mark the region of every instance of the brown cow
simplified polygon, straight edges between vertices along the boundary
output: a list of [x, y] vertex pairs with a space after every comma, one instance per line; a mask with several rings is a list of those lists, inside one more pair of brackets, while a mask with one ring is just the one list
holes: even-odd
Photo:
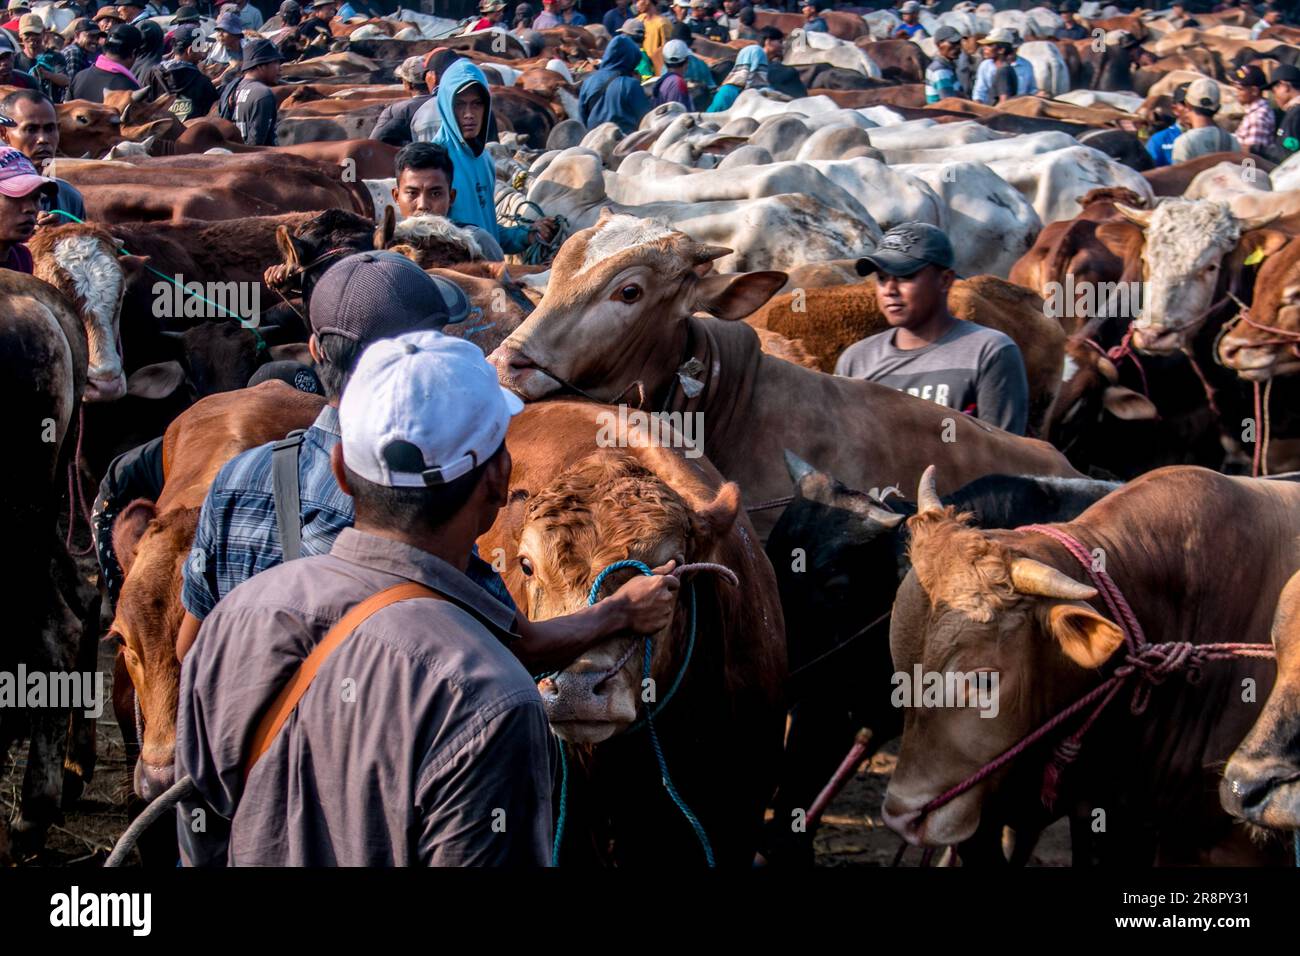
[[[995, 276], [977, 276], [971, 279], [955, 281], [949, 295], [949, 306], [955, 317], [1002, 331], [1014, 340], [1022, 352], [1028, 376], [1030, 397], [1029, 429], [1035, 432], [1060, 387], [1065, 334], [1057, 320], [1045, 315], [1043, 300], [1036, 294]], [[890, 328], [877, 303], [875, 278], [844, 286], [808, 289], [780, 295], [770, 301], [744, 321], [756, 328], [766, 328], [796, 341], [814, 354], [821, 372], [833, 372], [839, 355], [854, 342]]]
[[1297, 691], [1300, 686], [1300, 572], [1287, 582], [1278, 600], [1271, 631], [1272, 644], [1276, 653], [1276, 681], [1255, 724], [1229, 760], [1219, 787], [1222, 806], [1235, 816], [1257, 827], [1293, 831], [1300, 831], [1300, 760]]
[[902, 39], [874, 40], [869, 37], [860, 37], [854, 41], [880, 69], [883, 76], [901, 83], [923, 83], [925, 72], [929, 59], [915, 42]]
[[[782, 693], [786, 657], [783, 621], [771, 565], [752, 544], [753, 530], [740, 507], [739, 493], [702, 458], [690, 458], [677, 433], [665, 444], [634, 423], [625, 432], [617, 423], [617, 409], [563, 401], [532, 404], [512, 422], [507, 442], [514, 462], [509, 505], [479, 543], [481, 553], [499, 555], [512, 596], [537, 621], [583, 608], [596, 575], [616, 561], [634, 558], [654, 568], [670, 561], [720, 563], [737, 574], [738, 586], [707, 572], [684, 578], [680, 609], [672, 625], [653, 637], [652, 678], [657, 686], [655, 728], [676, 788], [700, 819], [720, 866], [749, 866], [756, 848], [765, 805], [773, 787], [786, 717]], [[643, 728], [629, 729], [643, 714], [643, 637], [625, 637], [603, 643], [539, 685], [553, 728], [569, 751], [568, 823], [560, 851], [561, 865], [597, 862], [627, 866], [700, 865], [704, 858], [699, 842], [666, 794]], [[601, 591], [605, 595], [634, 571], [616, 571]], [[684, 676], [678, 693], [666, 698], [679, 673]], [[695, 620], [694, 649], [688, 650], [691, 617]]]
[[[1026, 807], [1046, 794], [1043, 747], [1057, 745], [1094, 712], [1088, 707], [1037, 746], [954, 798], [925, 811], [934, 801], [1135, 659], [1120, 628], [1105, 613], [1096, 589], [1077, 580], [1085, 572], [1060, 542], [1039, 532], [977, 530], [951, 508], [942, 509], [928, 474], [919, 487], [917, 516], [909, 520], [913, 570], [902, 583], [894, 607], [889, 645], [900, 674], [996, 674], [994, 698], [977, 711], [960, 697], [936, 706], [914, 702], [907, 710], [898, 765], [886, 793], [885, 823], [913, 844], [942, 845], [963, 841], [976, 832], [988, 788], [1017, 789]], [[1177, 466], [1143, 475], [1058, 528], [1082, 544], [1093, 567], [1103, 567], [1127, 599], [1149, 643], [1266, 642], [1274, 595], [1300, 564], [1300, 485], [1228, 477], [1203, 469]], [[1280, 861], [1280, 855], [1252, 847], [1213, 798], [1219, 769], [1256, 719], [1259, 704], [1243, 702], [1243, 679], [1271, 686], [1273, 663], [1250, 657], [1200, 661], [1193, 657], [1167, 675], [1152, 673], [1154, 688], [1124, 684], [1082, 740], [1076, 761], [1061, 768], [1055, 812], [1096, 821], [1104, 810], [1104, 830], [1093, 829], [1094, 850], [1105, 862], [1141, 865]], [[1129, 680], [1145, 681], [1145, 664]]]
[[1259, 271], [1250, 308], [1242, 311], [1219, 341], [1217, 352], [1220, 362], [1248, 381], [1265, 381], [1277, 376], [1292, 375], [1300, 370], [1300, 284], [1296, 281], [1300, 270], [1300, 239], [1291, 239], [1282, 249], [1267, 257]]
[[141, 798], [151, 800], [174, 782], [173, 758], [180, 672], [175, 641], [184, 611], [180, 601], [183, 562], [188, 558], [203, 500], [218, 470], [239, 452], [283, 437], [290, 430], [309, 427], [324, 401], [278, 381], [268, 381], [253, 388], [211, 396], [190, 407], [166, 429], [163, 447], [165, 483], [157, 502], [139, 498], [125, 507], [113, 525], [113, 545], [125, 575], [109, 637], [120, 645], [144, 724], [144, 737], [134, 773], [134, 788]]
[[99, 158], [123, 138], [120, 127], [121, 119], [117, 111], [100, 103], [84, 100], [72, 100], [57, 105], [60, 153], [70, 157]]
[[[1075, 475], [1060, 454], [1045, 444], [1013, 436], [977, 420], [874, 383], [820, 374], [763, 355], [753, 329], [734, 321], [755, 311], [786, 281], [784, 272], [701, 276], [695, 271], [731, 250], [703, 245], [659, 222], [603, 213], [597, 224], [568, 239], [555, 259], [547, 292], [537, 310], [491, 356], [503, 383], [530, 401], [571, 390], [603, 402], [628, 402], [639, 408], [702, 414], [704, 451], [728, 478], [738, 482], [748, 502], [788, 495], [792, 484], [783, 460], [784, 448], [862, 488], [898, 485], [920, 474], [928, 456], [943, 455], [951, 464], [953, 482], [959, 484], [992, 471]], [[778, 515], [769, 510], [755, 521], [764, 537]], [[696, 310], [718, 318], [695, 318]]]

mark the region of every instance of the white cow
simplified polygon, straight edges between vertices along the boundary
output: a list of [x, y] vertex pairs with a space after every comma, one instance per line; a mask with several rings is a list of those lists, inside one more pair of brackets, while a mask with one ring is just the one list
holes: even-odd
[[864, 50], [850, 41], [842, 40], [828, 33], [818, 32], [808, 33], [797, 28], [791, 32], [782, 62], [788, 65], [799, 65], [815, 63], [827, 63], [840, 68], [853, 70], [871, 78], [878, 78], [882, 76], [880, 68]]
[[980, 141], [940, 148], [879, 147], [891, 165], [899, 163], [931, 163], [964, 162], [986, 163], [997, 160], [1023, 158], [1077, 145], [1077, 140], [1065, 133], [1057, 131], [1047, 131]]
[[1107, 106], [1129, 113], [1136, 113], [1143, 103], [1142, 98], [1133, 93], [1123, 92], [1112, 92], [1082, 89], [1059, 94], [1054, 97], [1063, 102], [1082, 107]]
[[1012, 140], [1012, 136], [995, 131], [977, 122], [967, 121], [939, 124], [929, 118], [868, 131], [868, 138], [873, 146], [889, 155], [914, 151], [948, 149], [972, 144]]
[[1076, 145], [1072, 147], [1028, 157], [1019, 157], [988, 162], [988, 167], [1017, 189], [1033, 206], [1044, 224], [1077, 217], [1083, 210], [1077, 199], [1094, 189], [1108, 187], [1121, 187], [1130, 189], [1150, 203], [1155, 201], [1149, 181], [1138, 172], [1087, 146]]
[[1017, 55], [1029, 61], [1033, 68], [1035, 81], [1039, 90], [1055, 96], [1069, 92], [1070, 88], [1069, 70], [1064, 57], [1056, 43], [1040, 40], [1023, 43], [1017, 50]]
[[1275, 182], [1252, 162], [1238, 163], [1224, 161], [1198, 173], [1183, 192], [1183, 198], [1225, 201], [1231, 205], [1238, 197], [1248, 196], [1257, 197], [1262, 192], [1272, 192], [1275, 188]]
[[1300, 153], [1294, 153], [1277, 166], [1269, 175], [1273, 189], [1279, 191], [1300, 189]]
[[956, 253], [955, 268], [959, 275], [991, 274], [1006, 278], [1014, 264], [1032, 245], [1042, 227], [1041, 219], [1030, 203], [1013, 187], [986, 166], [978, 163], [905, 164], [894, 168], [894, 172], [914, 177], [928, 184], [944, 203], [948, 217], [948, 233]]
[[[670, 201], [631, 206], [617, 203], [607, 195], [599, 155], [577, 146], [558, 155], [530, 187], [527, 197], [549, 213], [564, 215], [575, 232], [595, 224], [603, 207], [643, 217], [663, 219], [698, 241], [725, 246], [733, 252], [715, 262], [719, 271], [783, 270], [808, 263], [859, 256], [879, 242], [883, 233], [874, 221], [849, 214], [827, 205], [811, 195], [787, 194], [760, 198], [693, 203]], [[684, 182], [704, 173], [676, 178]]]

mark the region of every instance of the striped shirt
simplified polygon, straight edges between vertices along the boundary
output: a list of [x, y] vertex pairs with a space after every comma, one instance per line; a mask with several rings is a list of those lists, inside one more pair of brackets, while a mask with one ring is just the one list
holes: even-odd
[[[220, 600], [246, 579], [284, 562], [275, 515], [271, 443], [243, 452], [224, 465], [214, 479], [203, 504], [191, 553], [183, 568], [182, 604], [189, 613], [202, 621]], [[339, 488], [330, 468], [330, 452], [340, 440], [337, 409], [326, 405], [304, 435], [299, 452], [299, 487], [303, 557], [329, 553], [340, 532], [354, 523], [353, 500]], [[465, 574], [512, 612], [516, 608], [499, 575], [474, 553]]]

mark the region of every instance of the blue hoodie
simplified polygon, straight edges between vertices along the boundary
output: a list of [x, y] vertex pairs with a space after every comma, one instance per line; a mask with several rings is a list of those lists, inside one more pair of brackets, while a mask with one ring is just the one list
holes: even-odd
[[[440, 78], [436, 96], [437, 110], [442, 125], [431, 142], [445, 147], [453, 163], [454, 173], [452, 187], [457, 193], [447, 215], [455, 224], [479, 227], [496, 238], [505, 253], [520, 253], [527, 247], [528, 226], [504, 227], [497, 223], [495, 204], [495, 168], [490, 155], [486, 153], [487, 131], [493, 128], [491, 101], [486, 78], [480, 69], [468, 60], [462, 59], [455, 62]], [[483, 131], [468, 144], [462, 136], [452, 108], [458, 93], [475, 84], [480, 87], [488, 105], [483, 124]]]
[[641, 59], [641, 50], [629, 36], [621, 34], [612, 39], [606, 48], [600, 68], [583, 82], [580, 89], [579, 106], [582, 120], [589, 130], [605, 122], [615, 122], [624, 136], [633, 132], [652, 105], [645, 93], [635, 70]]
[[[769, 63], [761, 45], [755, 44], [744, 47], [739, 51], [732, 71], [718, 90], [706, 112], [717, 112], [729, 110], [744, 88], [767, 86], [766, 73]], [[744, 85], [734, 81], [743, 69]]]

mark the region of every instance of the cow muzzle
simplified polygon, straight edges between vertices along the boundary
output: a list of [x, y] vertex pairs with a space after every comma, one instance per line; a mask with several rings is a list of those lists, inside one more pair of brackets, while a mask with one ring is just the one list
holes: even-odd
[[503, 343], [487, 357], [497, 371], [500, 383], [527, 401], [536, 401], [562, 389], [562, 383], [540, 368], [520, 350]]
[[83, 401], [92, 403], [116, 401], [124, 396], [127, 391], [127, 382], [125, 376], [119, 371], [115, 374], [110, 374], [98, 377], [93, 374], [89, 375], [83, 395]]
[[597, 653], [586, 655], [564, 670], [539, 682], [538, 686], [547, 716], [557, 737], [572, 743], [592, 745], [606, 740], [630, 726], [636, 720], [638, 685], [633, 673], [641, 641], [629, 639], [602, 644]]
[[1253, 760], [1236, 757], [1229, 763], [1219, 787], [1221, 804], [1233, 816], [1262, 827], [1291, 830], [1300, 829], [1300, 768], [1288, 762], [1276, 759]]
[[173, 762], [160, 765], [148, 764], [141, 758], [137, 759], [133, 777], [134, 790], [141, 799], [151, 802], [171, 787], [175, 782], [175, 771]]

